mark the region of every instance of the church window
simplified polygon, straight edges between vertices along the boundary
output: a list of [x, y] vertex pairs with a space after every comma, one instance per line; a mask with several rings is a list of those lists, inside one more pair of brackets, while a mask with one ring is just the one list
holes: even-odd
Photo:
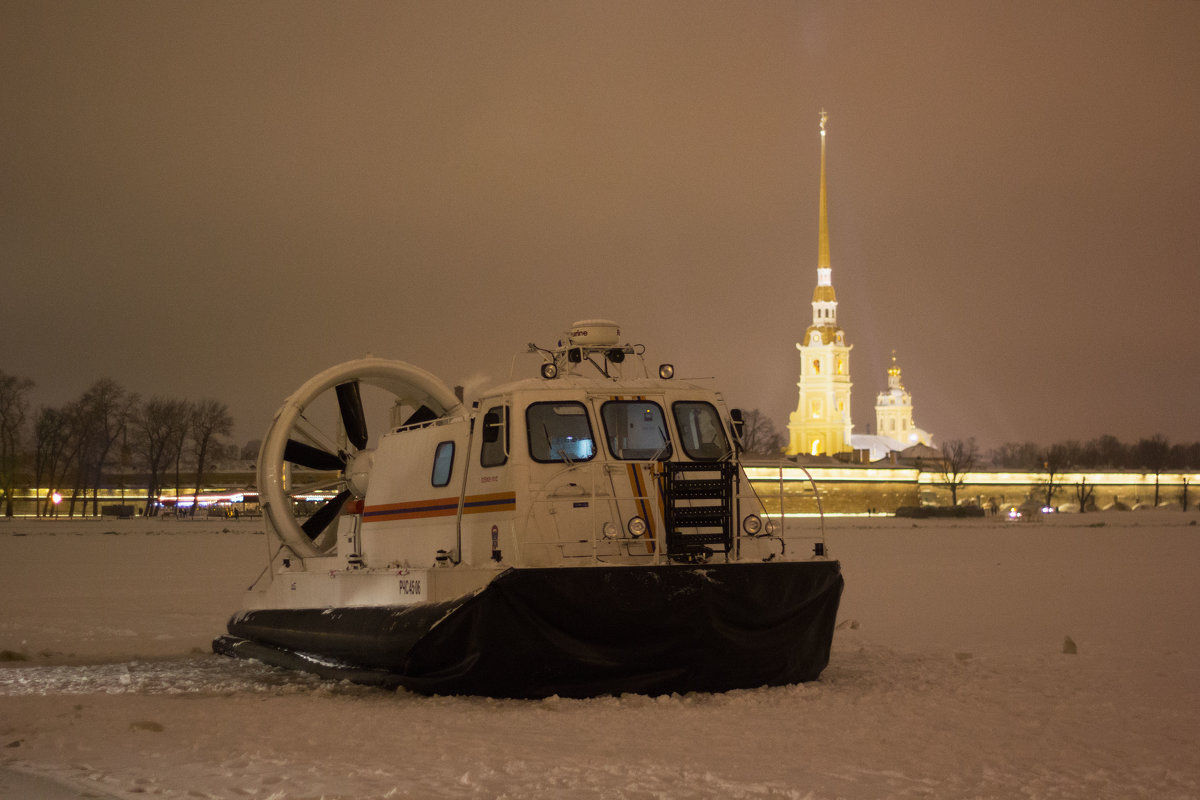
[[821, 447], [821, 443], [820, 439], [814, 439], [812, 443], [810, 451], [810, 455], [816, 456], [822, 454]]
[[814, 359], [812, 363], [813, 373], [817, 375], [821, 374], [820, 373], [820, 359]]
[[844, 366], [843, 359], [839, 356], [836, 360], [836, 373], [840, 375], [840, 374], [844, 374]]

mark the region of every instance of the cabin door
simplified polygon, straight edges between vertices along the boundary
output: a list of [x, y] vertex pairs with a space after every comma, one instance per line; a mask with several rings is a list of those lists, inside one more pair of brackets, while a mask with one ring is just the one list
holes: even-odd
[[627, 555], [645, 555], [658, 553], [663, 530], [663, 505], [660, 489], [663, 464], [671, 458], [673, 449], [661, 399], [644, 396], [614, 397], [594, 401], [604, 444], [607, 476], [613, 499], [612, 503], [621, 539], [628, 546]]
[[529, 487], [531, 498], [532, 529], [529, 544], [551, 553], [551, 559], [593, 558], [598, 555], [609, 494], [603, 471], [603, 458], [598, 456], [597, 441], [587, 405], [577, 400], [530, 403], [525, 412], [531, 461]]

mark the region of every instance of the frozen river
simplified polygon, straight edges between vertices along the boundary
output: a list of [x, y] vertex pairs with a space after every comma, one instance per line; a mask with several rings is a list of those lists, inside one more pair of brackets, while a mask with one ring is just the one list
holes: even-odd
[[1163, 512], [1063, 516], [1043, 523], [845, 519], [827, 521], [830, 552], [842, 561], [846, 585], [831, 663], [818, 683], [711, 695], [524, 701], [422, 696], [337, 684], [210, 655], [207, 646], [265, 562], [266, 543], [253, 522], [0, 522], [0, 736], [0, 794], [48, 790], [42, 779], [54, 780], [62, 797], [288, 798], [658, 798], [1101, 797], [1193, 798], [1200, 795], [1200, 591], [1200, 514]]

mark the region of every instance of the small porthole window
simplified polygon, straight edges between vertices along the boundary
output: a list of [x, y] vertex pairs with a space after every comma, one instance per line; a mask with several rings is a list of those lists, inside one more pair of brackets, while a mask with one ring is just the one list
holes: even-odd
[[446, 441], [438, 444], [434, 454], [432, 477], [432, 485], [436, 487], [443, 487], [449, 484], [452, 472], [455, 446], [453, 441]]

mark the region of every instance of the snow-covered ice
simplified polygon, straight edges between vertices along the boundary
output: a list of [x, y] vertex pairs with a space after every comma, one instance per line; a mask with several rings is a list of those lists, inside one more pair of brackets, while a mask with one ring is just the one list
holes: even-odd
[[829, 551], [841, 560], [847, 583], [830, 665], [817, 683], [707, 695], [524, 701], [422, 696], [335, 683], [211, 655], [208, 645], [266, 561], [266, 544], [254, 521], [0, 522], [0, 737], [0, 795], [43, 797], [308, 798], [929, 798], [1196, 798], [1200, 792], [1200, 608], [1200, 514], [1173, 512], [1066, 515], [1035, 525], [986, 520], [920, 521], [871, 518], [827, 520]]

